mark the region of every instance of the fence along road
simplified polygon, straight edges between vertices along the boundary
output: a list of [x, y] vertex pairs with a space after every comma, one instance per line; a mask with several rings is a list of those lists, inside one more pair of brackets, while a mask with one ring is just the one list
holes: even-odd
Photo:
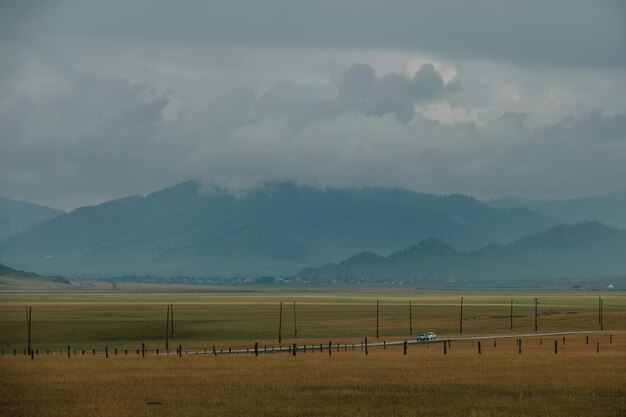
[[[477, 340], [484, 340], [503, 339], [537, 337], [559, 336], [574, 335], [597, 334], [607, 334], [611, 331], [597, 331], [573, 331], [542, 333], [530, 333], [501, 335], [475, 336], [435, 339], [431, 341], [418, 341], [414, 339], [407, 339], [368, 343], [367, 348], [403, 345], [405, 343], [422, 345], [447, 342], [457, 342]], [[224, 350], [216, 351], [210, 350], [205, 351], [193, 351], [189, 352], [185, 351], [184, 355], [195, 354], [213, 354], [217, 355], [232, 354], [255, 354], [255, 346], [249, 348]], [[293, 348], [293, 344], [291, 345], [267, 348], [256, 347], [256, 354], [270, 353], [292, 352]], [[314, 344], [296, 345], [296, 351], [302, 351], [320, 349], [320, 345], [324, 349], [329, 349], [329, 345], [319, 344]], [[162, 353], [163, 356], [172, 355], [178, 355], [178, 352]], [[352, 347], [352, 343], [339, 344], [345, 347]], [[337, 348], [337, 344], [332, 344], [332, 348]], [[361, 346], [355, 343], [354, 346]]]

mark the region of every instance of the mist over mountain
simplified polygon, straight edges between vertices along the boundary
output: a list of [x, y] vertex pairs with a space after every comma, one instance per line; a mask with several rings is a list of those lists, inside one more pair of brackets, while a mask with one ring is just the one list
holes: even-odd
[[488, 201], [488, 204], [497, 208], [524, 208], [571, 223], [596, 220], [613, 227], [626, 228], [626, 197], [586, 197], [573, 199], [559, 200], [542, 200], [522, 199], [513, 197], [501, 198]]
[[377, 279], [393, 278], [400, 279], [468, 279], [481, 280], [490, 279], [507, 280], [591, 278], [622, 275], [626, 274], [626, 231], [614, 229], [597, 222], [588, 222], [575, 225], [557, 225], [545, 231], [527, 236], [509, 245], [493, 244], [477, 250], [466, 252], [458, 251], [440, 240], [430, 239], [385, 257], [374, 254], [360, 254], [336, 264], [332, 263], [316, 268], [305, 268], [296, 275], [305, 278], [337, 279], [348, 278]]
[[63, 211], [40, 205], [10, 199], [4, 197], [0, 197], [0, 238], [17, 234], [45, 221], [64, 213]]
[[222, 276], [276, 274], [291, 274], [303, 268], [330, 261], [337, 261], [358, 252], [373, 252], [386, 255], [428, 239], [440, 239], [460, 251], [469, 251], [494, 243], [509, 243], [529, 233], [541, 231], [558, 223], [555, 219], [524, 209], [497, 209], [468, 196], [422, 194], [399, 189], [375, 188], [349, 189], [318, 189], [287, 184], [270, 184], [237, 196], [218, 189], [204, 190], [198, 182], [188, 182], [147, 195], [122, 198], [94, 206], [83, 207], [59, 216], [23, 233], [0, 241], [0, 256], [18, 267], [43, 273], [98, 276], [121, 274], [141, 274]]

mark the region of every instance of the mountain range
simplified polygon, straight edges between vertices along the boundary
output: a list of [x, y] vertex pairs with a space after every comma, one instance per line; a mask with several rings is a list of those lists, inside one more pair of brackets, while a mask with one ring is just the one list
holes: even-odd
[[64, 213], [63, 211], [35, 204], [10, 199], [4, 197], [0, 197], [0, 239], [9, 236], [21, 233], [33, 227]]
[[[563, 220], [522, 207], [497, 208], [469, 196], [424, 194], [395, 188], [313, 188], [286, 183], [265, 185], [238, 195], [216, 188], [204, 188], [200, 183], [191, 181], [143, 196], [132, 196], [55, 215], [41, 223], [34, 223], [18, 233], [0, 240], [0, 259], [19, 268], [49, 275], [100, 277], [131, 275], [222, 277], [302, 274], [307, 276], [322, 275], [322, 270], [312, 266], [325, 264], [329, 275], [355, 274], [432, 276], [438, 274], [446, 277], [506, 275], [515, 276], [535, 276], [578, 275], [582, 273], [626, 272], [618, 258], [624, 254], [621, 237], [624, 232], [595, 223], [567, 226]], [[580, 240], [578, 252], [558, 252], [574, 244], [573, 236]], [[610, 242], [615, 259], [608, 263], [605, 249]], [[528, 261], [545, 268], [529, 268]], [[545, 260], [535, 259], [540, 251]]]
[[497, 209], [468, 196], [422, 194], [399, 189], [377, 188], [345, 189], [319, 189], [288, 184], [270, 184], [237, 196], [219, 189], [203, 189], [198, 182], [188, 182], [144, 196], [134, 196], [115, 200], [98, 205], [79, 208], [69, 213], [62, 214], [19, 234], [0, 240], [0, 255], [2, 259], [21, 268], [52, 274], [83, 275], [142, 274], [244, 275], [249, 274], [292, 274], [302, 268], [322, 262], [336, 261], [362, 250], [387, 254], [429, 238], [441, 239], [459, 250], [473, 250], [491, 243], [508, 243], [530, 232], [540, 231], [559, 223], [556, 219], [521, 208]]
[[369, 252], [362, 252], [336, 264], [330, 263], [320, 267], [303, 269], [296, 276], [304, 278], [337, 279], [346, 278], [360, 278], [431, 279], [518, 280], [602, 277], [624, 275], [626, 271], [626, 231], [613, 229], [598, 222], [589, 222], [573, 225], [557, 225], [542, 232], [530, 235], [508, 245], [494, 244], [480, 249], [467, 252], [458, 251], [438, 239], [430, 239], [385, 257]]
[[541, 200], [523, 199], [512, 197], [502, 198], [490, 200], [488, 204], [497, 208], [517, 208], [521, 207], [574, 224], [575, 223], [587, 221], [599, 221], [609, 226], [621, 228], [626, 228], [626, 197], [620, 196], [614, 196], [610, 197], [585, 197], [573, 199], [559, 200]]

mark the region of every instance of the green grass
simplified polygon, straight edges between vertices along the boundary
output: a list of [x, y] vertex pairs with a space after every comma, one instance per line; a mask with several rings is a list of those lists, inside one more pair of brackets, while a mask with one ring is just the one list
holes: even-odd
[[[406, 338], [409, 332], [408, 303], [412, 299], [414, 334], [431, 329], [441, 335], [459, 335], [459, 298], [464, 296], [464, 335], [479, 334], [509, 334], [509, 302], [514, 299], [514, 333], [534, 331], [534, 297], [539, 297], [539, 331], [597, 330], [597, 293], [544, 291], [531, 293], [523, 291], [505, 292], [474, 291], [465, 293], [402, 290], [378, 287], [328, 289], [324, 288], [301, 289], [257, 286], [246, 288], [247, 292], [241, 292], [242, 287], [202, 287], [216, 292], [192, 293], [127, 293], [121, 292], [34, 294], [0, 294], [0, 346], [6, 350], [23, 349], [26, 343], [25, 304], [33, 305], [32, 334], [34, 346], [43, 349], [56, 349], [70, 345], [80, 349], [100, 349], [105, 346], [134, 349], [143, 342], [152, 347], [163, 347], [165, 336], [166, 304], [174, 303], [176, 343], [190, 348], [217, 345], [223, 347], [248, 345], [255, 341], [268, 345], [275, 344], [278, 335], [279, 301], [283, 301], [283, 343], [293, 342], [293, 301], [297, 306], [298, 337], [303, 340], [355, 340], [365, 336], [374, 337], [376, 330], [376, 299], [380, 300], [380, 339]], [[604, 295], [605, 329], [626, 331], [626, 297], [621, 292]]]

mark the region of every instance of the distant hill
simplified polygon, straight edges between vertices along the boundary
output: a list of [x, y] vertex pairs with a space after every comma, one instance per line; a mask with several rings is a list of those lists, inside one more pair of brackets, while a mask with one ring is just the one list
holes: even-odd
[[519, 279], [585, 278], [626, 274], [626, 231], [614, 229], [597, 222], [588, 222], [573, 226], [559, 225], [542, 232], [527, 236], [509, 245], [490, 245], [474, 251], [460, 252], [440, 240], [430, 239], [386, 257], [370, 254], [365, 257], [358, 255], [337, 264], [327, 264], [318, 268], [305, 268], [296, 275], [305, 278], [344, 278], [348, 277], [380, 279], [385, 278], [452, 279]]
[[28, 272], [16, 270], [0, 263], [0, 292], [15, 291], [31, 291], [54, 290], [65, 290], [71, 286], [71, 283], [66, 279], [62, 277], [53, 277], [43, 276]]
[[8, 198], [0, 197], [0, 238], [2, 238], [23, 232], [36, 225], [40, 224], [57, 216], [63, 213], [61, 210], [51, 208], [35, 204], [13, 200]]
[[559, 219], [565, 222], [574, 223], [586, 221], [598, 221], [613, 227], [626, 228], [626, 198], [616, 197], [587, 197], [567, 200], [535, 200], [512, 198], [502, 198], [489, 201], [488, 204], [497, 208], [518, 208], [523, 207], [548, 216]]
[[471, 250], [493, 243], [509, 243], [529, 233], [538, 232], [559, 222], [526, 209], [497, 209], [467, 196], [421, 194], [399, 189], [375, 188], [351, 189], [318, 189], [287, 184], [271, 184], [238, 196], [219, 190], [204, 190], [197, 182], [187, 182], [148, 195], [123, 198], [95, 206], [83, 207], [57, 217], [18, 235], [0, 241], [0, 256], [20, 267], [52, 274], [100, 276], [138, 274], [224, 276], [243, 275], [292, 274], [303, 267], [341, 259], [358, 252], [392, 253], [403, 247], [431, 238], [443, 240], [458, 250]]

